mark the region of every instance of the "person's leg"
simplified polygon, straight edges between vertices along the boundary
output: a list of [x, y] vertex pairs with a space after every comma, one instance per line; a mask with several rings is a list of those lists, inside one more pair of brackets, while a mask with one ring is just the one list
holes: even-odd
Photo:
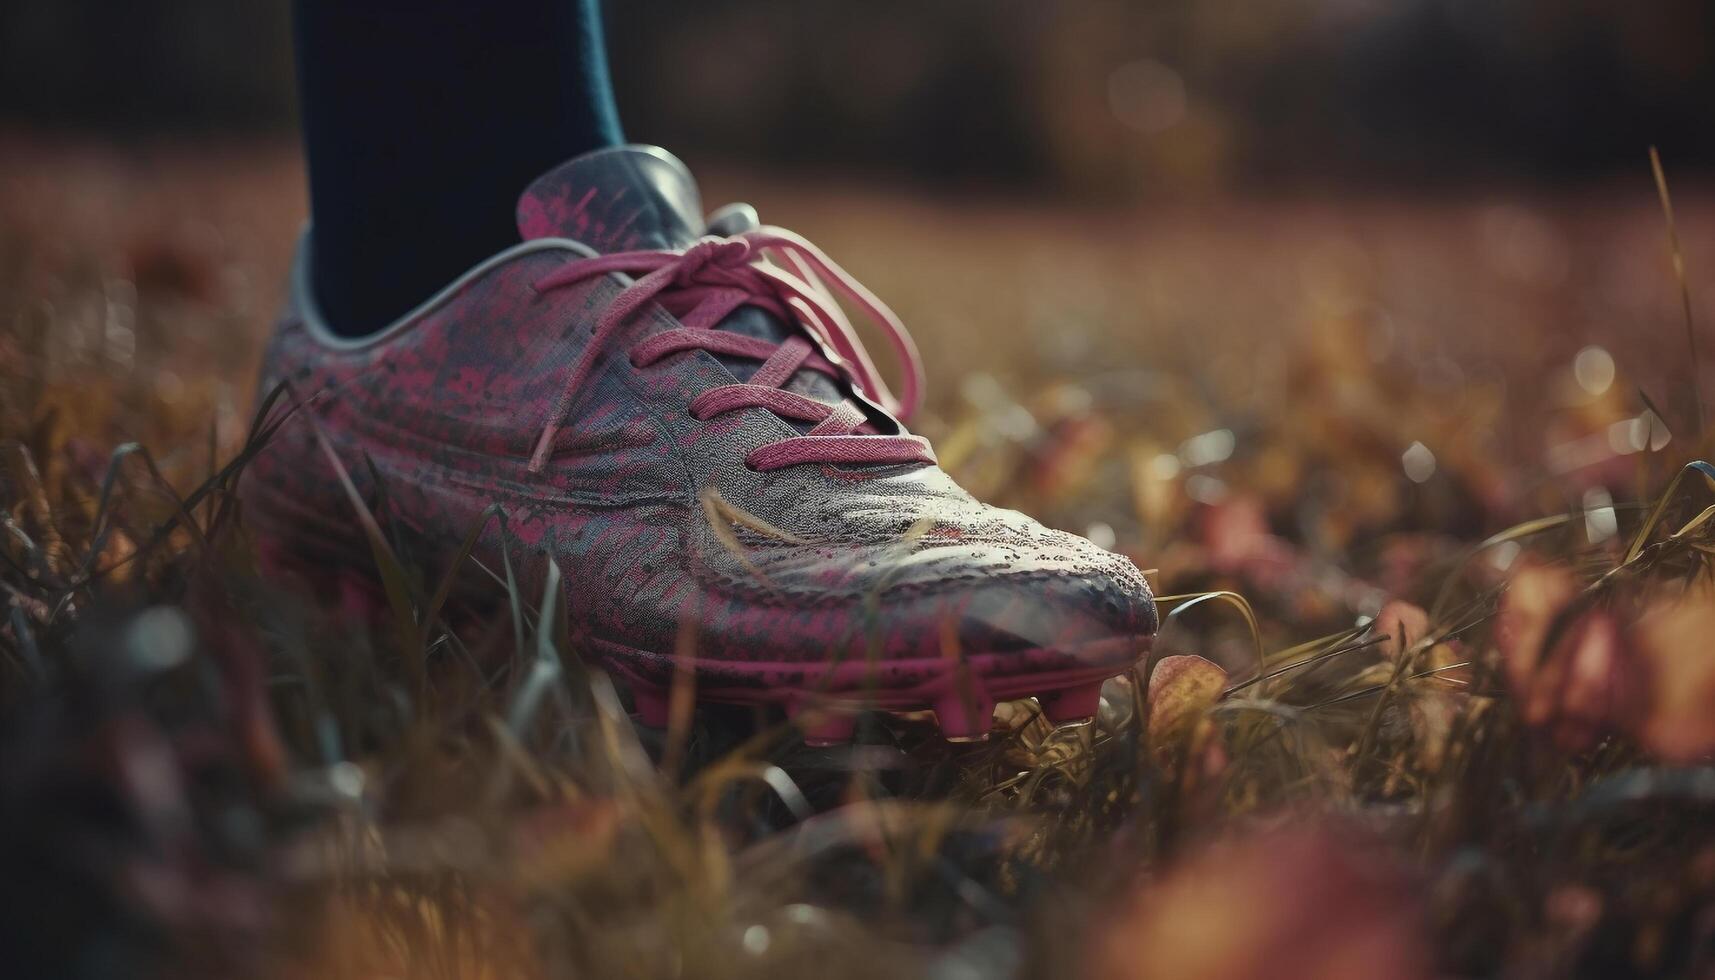
[[339, 332], [358, 335], [377, 329], [422, 302], [472, 264], [518, 240], [512, 212], [516, 196], [531, 179], [569, 157], [622, 140], [605, 55], [597, 0], [296, 0], [296, 40], [302, 126], [311, 197], [314, 287], [326, 317]]

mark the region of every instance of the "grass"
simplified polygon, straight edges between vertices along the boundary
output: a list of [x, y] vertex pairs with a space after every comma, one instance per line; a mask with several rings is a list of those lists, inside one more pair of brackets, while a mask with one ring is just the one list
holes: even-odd
[[666, 733], [634, 727], [624, 693], [581, 656], [555, 589], [522, 595], [509, 568], [492, 569], [503, 613], [453, 630], [439, 613], [447, 569], [408, 567], [373, 526], [392, 613], [372, 628], [258, 576], [234, 477], [274, 424], [294, 424], [278, 402], [250, 415], [246, 377], [290, 231], [295, 175], [273, 150], [159, 156], [149, 164], [29, 144], [0, 203], [0, 346], [0, 590], [0, 849], [7, 976], [599, 977], [846, 976], [1348, 977], [1705, 975], [1715, 967], [1715, 712], [1714, 474], [1695, 426], [1680, 313], [1706, 297], [1680, 292], [1670, 262], [1697, 269], [1708, 201], [1682, 194], [1671, 260], [1649, 185], [1555, 199], [1235, 202], [1116, 218], [969, 201], [935, 205], [853, 189], [823, 200], [778, 183], [763, 210], [817, 237], [919, 326], [940, 390], [926, 425], [948, 468], [978, 494], [1106, 539], [1135, 556], [1163, 596], [1163, 630], [1149, 665], [1109, 685], [1095, 726], [1053, 729], [1029, 701], [1001, 705], [989, 744], [948, 745], [924, 719], [870, 715], [851, 749], [809, 749], [780, 719], [743, 710], [679, 710]]

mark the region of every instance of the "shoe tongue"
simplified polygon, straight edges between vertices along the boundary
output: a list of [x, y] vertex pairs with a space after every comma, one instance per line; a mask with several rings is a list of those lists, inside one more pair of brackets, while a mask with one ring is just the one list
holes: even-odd
[[[570, 238], [605, 253], [643, 249], [686, 248], [705, 232], [697, 186], [685, 165], [665, 150], [653, 146], [629, 145], [594, 151], [568, 161], [534, 181], [521, 196], [515, 211], [519, 232], [525, 240], [555, 237]], [[760, 308], [746, 305], [723, 319], [718, 328], [779, 343], [793, 332], [789, 326]], [[828, 404], [837, 404], [847, 396], [840, 384], [814, 371], [799, 371], [784, 387]], [[760, 365], [752, 360], [723, 357], [717, 358], [741, 381], [749, 379]], [[810, 423], [788, 422], [801, 431], [809, 430]]]
[[525, 240], [558, 237], [573, 239], [604, 253], [642, 249], [680, 248], [694, 242], [702, 232], [701, 203], [696, 185], [685, 165], [665, 150], [651, 146], [629, 145], [592, 151], [564, 163], [535, 180], [520, 197], [516, 211], [518, 230]]

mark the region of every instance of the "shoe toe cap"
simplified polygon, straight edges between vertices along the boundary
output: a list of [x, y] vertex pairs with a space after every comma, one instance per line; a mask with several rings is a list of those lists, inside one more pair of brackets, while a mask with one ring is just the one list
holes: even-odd
[[830, 648], [883, 659], [914, 659], [1055, 650], [1075, 656], [1079, 650], [1152, 634], [1157, 626], [1156, 603], [1142, 574], [1130, 560], [1072, 536], [1051, 532], [1052, 547], [1025, 548], [1016, 544], [968, 542], [918, 549], [907, 555], [880, 550], [875, 553], [823, 551], [765, 569], [766, 583], [744, 588], [752, 622], [768, 621], [771, 635], [801, 647], [804, 657], [826, 656]]
[[1155, 601], [1142, 575], [1127, 558], [1096, 550], [1092, 544], [1086, 560], [1076, 564], [1056, 563], [961, 583], [949, 583], [928, 613], [957, 616], [959, 645], [965, 652], [990, 653], [1042, 649], [1072, 650], [1118, 637], [1139, 637], [1153, 634], [1157, 625]]

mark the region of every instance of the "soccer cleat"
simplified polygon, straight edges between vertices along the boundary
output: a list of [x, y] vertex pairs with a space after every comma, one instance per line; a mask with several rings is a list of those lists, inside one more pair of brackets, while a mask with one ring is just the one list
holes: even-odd
[[[488, 569], [502, 568], [502, 553], [541, 584], [550, 555], [560, 568], [573, 641], [631, 684], [644, 722], [659, 725], [676, 672], [687, 673], [699, 700], [743, 704], [857, 703], [889, 710], [934, 710], [949, 738], [986, 736], [995, 701], [1039, 696], [1051, 717], [1087, 717], [1091, 691], [1137, 662], [1157, 624], [1145, 579], [1130, 561], [1014, 512], [979, 504], [936, 466], [930, 444], [900, 424], [920, 398], [920, 368], [908, 335], [889, 309], [802, 237], [758, 223], [748, 206], [725, 207], [705, 225], [692, 179], [679, 161], [654, 147], [619, 147], [578, 157], [534, 182], [518, 204], [522, 243], [483, 262], [393, 325], [362, 340], [339, 337], [322, 323], [309, 288], [310, 231], [301, 242], [287, 309], [265, 356], [263, 391], [285, 381], [311, 419], [285, 425], [246, 473], [246, 518], [280, 563], [325, 580], [372, 578], [373, 559], [329, 453], [419, 565], [444, 569], [493, 503], [505, 513], [482, 528], [473, 555]], [[881, 379], [840, 304], [875, 321], [906, 370], [897, 397]], [[496, 587], [476, 573], [460, 579], [455, 599], [480, 607]], [[836, 712], [815, 722], [814, 741], [843, 738], [848, 720]]]

